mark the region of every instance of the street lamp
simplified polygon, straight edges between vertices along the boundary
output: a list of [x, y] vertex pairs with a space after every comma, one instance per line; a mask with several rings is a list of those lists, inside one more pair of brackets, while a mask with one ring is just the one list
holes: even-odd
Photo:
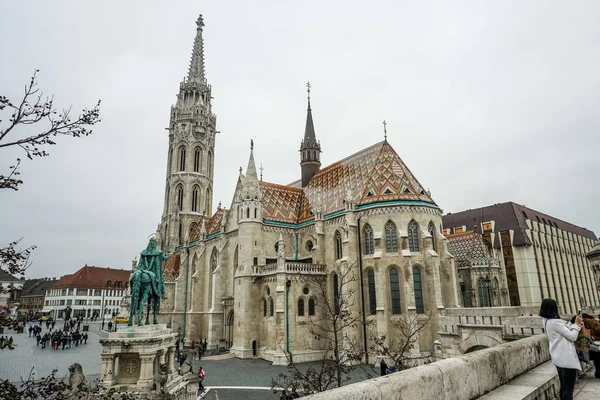
[[490, 291], [490, 279], [488, 274], [486, 274], [485, 279], [485, 284], [487, 292], [487, 298], [489, 306], [489, 307], [493, 307], [492, 306]]
[[292, 281], [288, 279], [287, 281], [286, 279], [286, 292], [285, 305], [286, 327], [286, 349], [287, 353], [289, 356], [289, 362], [291, 365], [292, 359], [292, 355], [290, 351], [289, 342], [289, 315], [288, 306], [289, 292], [291, 287]]

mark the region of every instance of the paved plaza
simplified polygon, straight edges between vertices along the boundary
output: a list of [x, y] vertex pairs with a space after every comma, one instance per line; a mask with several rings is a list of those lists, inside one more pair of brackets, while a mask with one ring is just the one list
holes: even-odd
[[[36, 378], [47, 376], [56, 368], [58, 378], [68, 378], [68, 367], [75, 362], [80, 363], [86, 376], [93, 384], [98, 381], [101, 371], [101, 359], [100, 355], [102, 348], [98, 341], [100, 337], [106, 337], [108, 333], [100, 330], [100, 323], [91, 323], [88, 344], [63, 350], [42, 349], [28, 333], [18, 334], [8, 330], [8, 336], [12, 336], [15, 344], [15, 350], [11, 351], [7, 349], [0, 351], [0, 379], [7, 379], [18, 383], [22, 378], [26, 378], [33, 368]], [[208, 400], [227, 399], [279, 399], [279, 393], [273, 393], [271, 389], [271, 379], [281, 373], [290, 374], [294, 371], [286, 366], [273, 366], [270, 362], [258, 359], [241, 360], [234, 357], [218, 356], [193, 362], [193, 370], [197, 371], [201, 365], [207, 373], [204, 384], [207, 389], [203, 398]], [[593, 372], [588, 372], [587, 376], [580, 379], [576, 385], [575, 398], [579, 400], [597, 399], [600, 392], [600, 379], [594, 378]], [[357, 382], [377, 375], [377, 371], [369, 367], [361, 367], [352, 372], [352, 377], [347, 383]], [[309, 365], [305, 364], [299, 367], [304, 370]], [[45, 324], [42, 333], [46, 333]]]

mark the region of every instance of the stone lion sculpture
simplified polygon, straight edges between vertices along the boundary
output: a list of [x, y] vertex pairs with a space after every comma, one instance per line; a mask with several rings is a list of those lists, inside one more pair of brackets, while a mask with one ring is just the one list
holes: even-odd
[[164, 385], [166, 384], [167, 380], [167, 372], [168, 368], [166, 363], [159, 363], [158, 371], [157, 372], [154, 377], [154, 381], [155, 389], [157, 392], [164, 393]]
[[82, 366], [78, 363], [74, 363], [68, 368], [70, 373], [69, 378], [69, 383], [72, 393], [83, 392], [89, 392], [90, 386], [89, 388], [89, 383], [82, 370]]

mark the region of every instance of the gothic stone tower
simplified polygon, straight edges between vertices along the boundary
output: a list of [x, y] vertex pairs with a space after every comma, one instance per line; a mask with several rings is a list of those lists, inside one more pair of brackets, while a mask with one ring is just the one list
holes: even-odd
[[196, 22], [197, 29], [187, 78], [182, 81], [176, 103], [171, 109], [169, 132], [169, 144], [164, 209], [159, 230], [162, 249], [172, 252], [175, 247], [184, 243], [204, 215], [211, 215], [216, 118], [211, 109], [211, 86], [207, 84], [205, 76], [203, 41], [203, 19], [201, 14]]

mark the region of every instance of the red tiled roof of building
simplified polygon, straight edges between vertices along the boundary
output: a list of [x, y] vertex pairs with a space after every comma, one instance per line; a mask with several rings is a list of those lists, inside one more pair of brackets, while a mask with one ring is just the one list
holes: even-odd
[[115, 282], [121, 282], [121, 287], [125, 288], [125, 284], [129, 279], [131, 271], [129, 270], [105, 268], [92, 266], [85, 266], [73, 274], [66, 275], [60, 278], [51, 288], [52, 289], [72, 288], [101, 289], [107, 287], [107, 282], [111, 281], [111, 286], [112, 288]]

